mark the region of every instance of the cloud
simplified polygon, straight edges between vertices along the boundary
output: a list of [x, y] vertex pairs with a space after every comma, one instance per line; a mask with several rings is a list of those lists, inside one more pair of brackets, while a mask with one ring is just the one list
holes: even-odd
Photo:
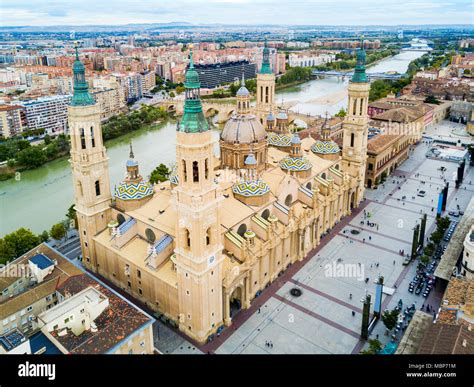
[[202, 24], [216, 23], [231, 24], [274, 24], [291, 25], [295, 24], [318, 25], [416, 24], [472, 24], [472, 0], [387, 0], [383, 2], [379, 0], [339, 0], [334, 2], [327, 0], [190, 0], [149, 0], [140, 2], [135, 0], [2, 0], [3, 25], [41, 25], [62, 24], [66, 25], [83, 24], [102, 24], [157, 23], [180, 21]]

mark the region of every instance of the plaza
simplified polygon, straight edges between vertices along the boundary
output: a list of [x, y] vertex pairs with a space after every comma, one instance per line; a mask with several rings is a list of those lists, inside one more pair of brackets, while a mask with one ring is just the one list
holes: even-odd
[[[212, 342], [200, 348], [204, 352], [223, 354], [261, 354], [265, 353], [282, 354], [310, 353], [317, 354], [338, 354], [359, 353], [367, 343], [360, 339], [362, 305], [361, 300], [367, 291], [375, 301], [375, 281], [379, 274], [384, 276], [385, 287], [395, 290], [393, 295], [383, 294], [382, 309], [393, 309], [401, 298], [405, 307], [414, 303], [419, 310], [423, 304], [429, 304], [437, 311], [442, 291], [436, 287], [427, 299], [408, 292], [408, 284], [416, 273], [416, 261], [407, 266], [402, 265], [404, 258], [399, 252], [410, 253], [414, 225], [419, 222], [423, 213], [427, 213], [427, 238], [434, 229], [438, 193], [444, 184], [444, 177], [450, 182], [446, 213], [456, 209], [457, 204], [463, 210], [474, 193], [474, 185], [470, 184], [474, 177], [472, 169], [467, 169], [463, 185], [455, 191], [452, 177], [458, 164], [429, 159], [424, 156], [429, 146], [420, 143], [408, 159], [376, 190], [367, 190], [361, 207], [345, 218], [321, 240], [321, 244], [304, 262], [294, 264], [263, 292], [261, 296], [254, 300], [250, 309], [241, 311], [233, 317], [233, 324]], [[328, 268], [338, 264], [360, 267], [362, 275], [328, 277]], [[378, 338], [384, 346], [391, 338], [385, 334], [385, 327], [380, 320], [371, 332], [370, 338]], [[295, 297], [290, 294], [291, 288], [299, 288], [302, 292], [301, 296]], [[417, 196], [418, 189], [426, 191], [426, 197]], [[367, 226], [367, 219], [376, 224], [372, 227]], [[439, 170], [442, 165], [446, 168], [443, 176]], [[367, 283], [360, 277], [369, 278]]]

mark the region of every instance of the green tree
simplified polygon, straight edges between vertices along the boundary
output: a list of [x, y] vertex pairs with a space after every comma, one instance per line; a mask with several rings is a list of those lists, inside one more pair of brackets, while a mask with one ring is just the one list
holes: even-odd
[[51, 141], [51, 136], [48, 134], [46, 134], [44, 138], [44, 142], [47, 146], [48, 145], [50, 144], [52, 140]]
[[363, 354], [376, 354], [380, 351], [382, 350], [382, 346], [381, 342], [377, 339], [371, 339], [367, 342], [369, 343], [369, 347], [368, 349], [361, 352]]
[[382, 317], [381, 317], [384, 324], [389, 331], [390, 331], [396, 326], [398, 318], [399, 312], [398, 310], [394, 309], [391, 311], [387, 310], [383, 312]]
[[342, 118], [346, 116], [346, 114], [347, 114], [345, 109], [343, 108], [341, 108], [338, 113], [335, 114], [336, 117], [340, 117]]
[[68, 209], [66, 214], [66, 218], [67, 218], [69, 223], [71, 227], [77, 229], [77, 214], [74, 203]]
[[29, 230], [30, 229], [21, 228], [13, 232], [4, 236], [4, 238], [0, 239], [0, 263], [5, 263], [5, 262], [16, 258], [22, 255], [32, 249], [36, 246], [41, 242], [40, 238]]
[[56, 240], [60, 240], [63, 239], [66, 235], [66, 229], [63, 223], [58, 223], [54, 225], [53, 225], [50, 231], [50, 237]]
[[433, 95], [430, 95], [426, 97], [424, 101], [426, 103], [439, 105], [440, 103], [440, 101], [436, 99]]
[[44, 230], [39, 236], [39, 237], [42, 243], [43, 242], [47, 242], [49, 239], [49, 234], [47, 230]]
[[44, 164], [47, 160], [47, 156], [43, 150], [36, 146], [32, 147], [29, 147], [23, 150], [18, 153], [16, 159], [19, 164], [24, 166], [27, 168], [35, 168], [40, 166]]
[[178, 95], [184, 92], [185, 91], [185, 87], [183, 86], [179, 86], [175, 88], [176, 92]]
[[153, 170], [150, 176], [150, 182], [154, 184], [168, 180], [169, 175], [171, 172], [166, 165], [161, 163], [160, 165]]

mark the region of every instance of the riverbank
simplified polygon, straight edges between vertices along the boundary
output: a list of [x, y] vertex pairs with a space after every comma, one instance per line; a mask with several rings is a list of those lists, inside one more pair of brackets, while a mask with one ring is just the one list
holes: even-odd
[[[60, 135], [47, 143], [35, 145], [25, 144], [26, 140], [16, 139], [9, 140], [1, 146], [8, 147], [3, 152], [9, 152], [8, 163], [0, 168], [0, 181], [5, 181], [10, 179], [27, 170], [33, 170], [53, 161], [61, 159], [69, 155], [70, 147], [70, 138], [64, 135]], [[111, 117], [106, 123], [102, 124], [102, 135], [105, 142], [153, 125], [158, 125], [164, 121], [170, 119], [170, 115], [163, 109], [158, 107], [144, 105], [138, 110], [133, 111], [129, 113]]]

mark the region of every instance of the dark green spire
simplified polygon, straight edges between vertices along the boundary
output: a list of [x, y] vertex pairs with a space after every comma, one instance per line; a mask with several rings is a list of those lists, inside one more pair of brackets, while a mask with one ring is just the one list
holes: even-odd
[[191, 47], [190, 56], [190, 64], [186, 73], [184, 87], [185, 85], [185, 96], [184, 113], [182, 119], [178, 124], [178, 131], [193, 133], [203, 132], [209, 130], [209, 125], [204, 115], [202, 108], [199, 89], [200, 89], [200, 84], [198, 72], [194, 69], [192, 49]]
[[366, 70], [365, 66], [366, 62], [366, 54], [363, 45], [363, 39], [361, 39], [361, 46], [359, 50], [357, 50], [356, 57], [356, 65], [354, 73], [352, 78], [351, 81], [357, 83], [364, 83], [368, 82], [368, 79], [365, 70]]
[[77, 46], [75, 47], [76, 53], [76, 57], [73, 66], [74, 91], [71, 103], [72, 106], [79, 106], [92, 105], [96, 103], [93, 98], [90, 94], [88, 90], [88, 85], [85, 78], [85, 68], [83, 64], [79, 59], [78, 50]]
[[270, 65], [269, 56], [269, 51], [267, 43], [267, 40], [265, 40], [263, 52], [263, 56], [262, 65], [260, 71], [261, 74], [271, 74], [272, 72]]

